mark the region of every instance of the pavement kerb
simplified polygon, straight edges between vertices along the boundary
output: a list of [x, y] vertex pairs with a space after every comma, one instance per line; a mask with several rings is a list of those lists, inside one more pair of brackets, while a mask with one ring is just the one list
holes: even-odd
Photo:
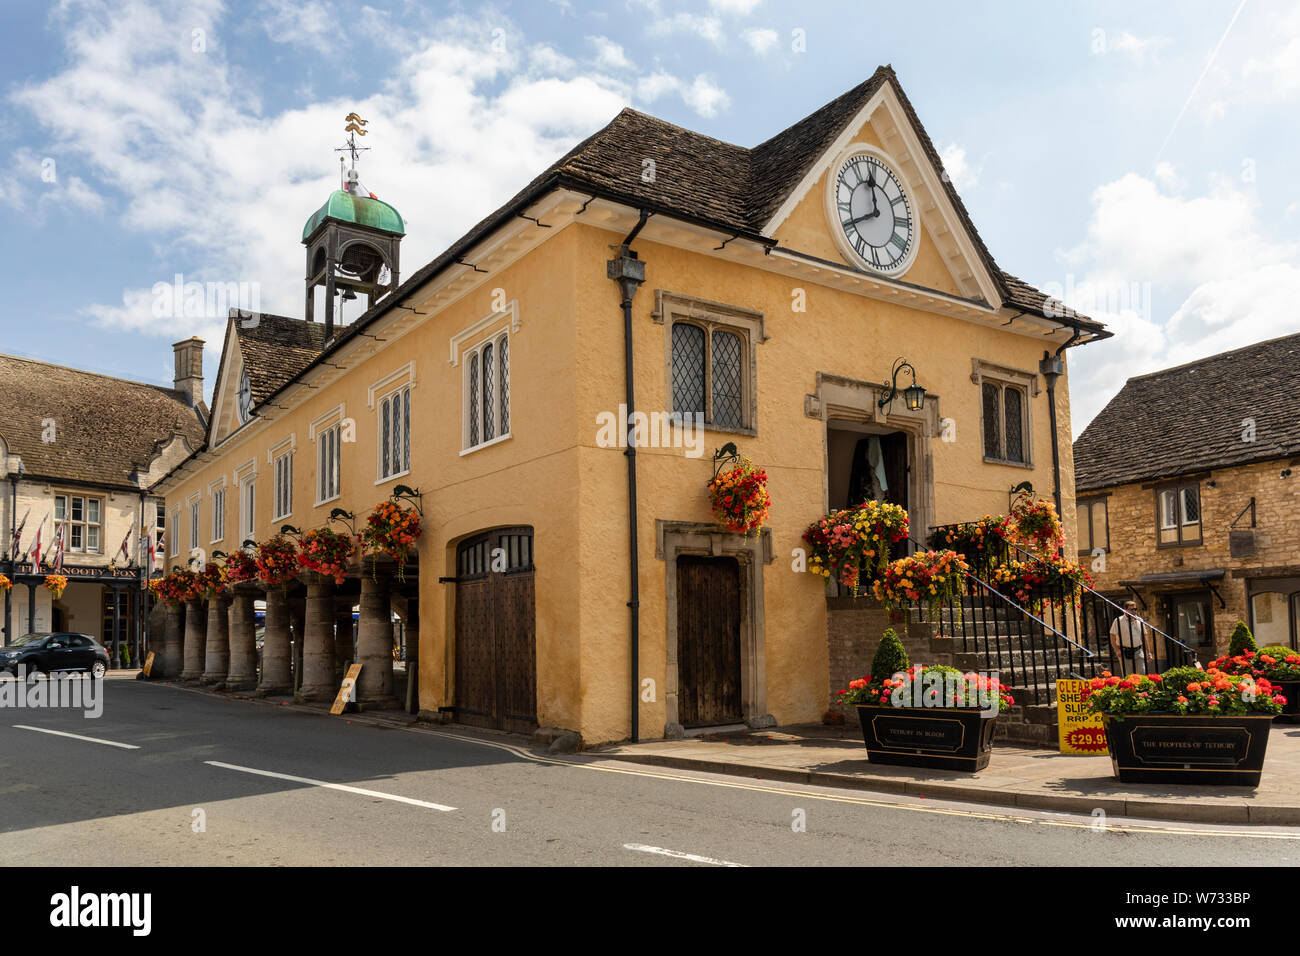
[[658, 754], [598, 752], [604, 758], [667, 768], [720, 773], [777, 781], [854, 789], [1026, 809], [1065, 812], [1089, 816], [1099, 808], [1108, 815], [1196, 823], [1300, 825], [1300, 806], [1203, 804], [1183, 801], [1040, 793], [1002, 790], [949, 783], [920, 783], [889, 778], [794, 770], [787, 768], [726, 762]]
[[[605, 759], [666, 768], [715, 773], [789, 783], [806, 784], [1044, 811], [1066, 812], [1090, 816], [1098, 808], [1108, 815], [1193, 823], [1248, 824], [1281, 826], [1300, 825], [1300, 806], [1202, 804], [1185, 801], [1071, 795], [1002, 790], [949, 783], [921, 783], [886, 777], [872, 777], [656, 754], [608, 752], [597, 748], [586, 753]], [[348, 721], [395, 729], [437, 731], [414, 718], [385, 718], [358, 712], [332, 716], [325, 708], [215, 691], [209, 688], [160, 679], [152, 683], [233, 701], [240, 700], [324, 717], [341, 716]]]

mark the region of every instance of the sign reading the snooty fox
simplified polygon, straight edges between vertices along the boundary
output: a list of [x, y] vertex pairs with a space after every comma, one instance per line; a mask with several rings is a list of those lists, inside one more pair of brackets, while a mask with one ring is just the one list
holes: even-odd
[[1060, 753], [1067, 755], [1101, 755], [1107, 752], [1106, 737], [1101, 715], [1089, 713], [1082, 695], [1087, 685], [1087, 681], [1074, 679], [1059, 679], [1057, 683], [1059, 746]]

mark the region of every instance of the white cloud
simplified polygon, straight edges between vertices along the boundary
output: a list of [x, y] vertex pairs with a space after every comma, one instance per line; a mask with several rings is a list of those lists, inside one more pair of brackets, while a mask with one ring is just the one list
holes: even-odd
[[1131, 173], [1094, 191], [1087, 240], [1060, 256], [1082, 278], [1067, 277], [1066, 303], [1107, 324], [1115, 338], [1085, 347], [1072, 355], [1071, 411], [1076, 435], [1112, 397], [1128, 377], [1180, 364], [1297, 330], [1293, 303], [1300, 299], [1300, 268], [1295, 263], [1300, 243], [1270, 239], [1260, 226], [1255, 197], [1220, 181], [1202, 195], [1184, 195], [1173, 167], [1157, 169], [1157, 182]]
[[[408, 224], [402, 254], [408, 275], [505, 200], [576, 142], [612, 118], [625, 103], [628, 90], [598, 76], [563, 76], [520, 72], [524, 58], [533, 69], [564, 64], [511, 38], [504, 53], [493, 53], [493, 25], [478, 18], [450, 17], [397, 63], [379, 92], [363, 99], [325, 100], [275, 112], [266, 112], [215, 41], [202, 54], [191, 51], [189, 28], [196, 24], [218, 39], [223, 11], [217, 0], [176, 0], [158, 5], [129, 0], [108, 16], [91, 0], [68, 0], [56, 15], [66, 37], [62, 66], [45, 79], [11, 91], [10, 102], [36, 120], [59, 161], [60, 184], [67, 169], [67, 201], [91, 207], [97, 192], [129, 198], [118, 211], [122, 227], [148, 239], [158, 251], [157, 273], [113, 302], [87, 307], [92, 320], [158, 337], [211, 332], [216, 315], [162, 323], [151, 314], [151, 285], [182, 271], [188, 281], [257, 281], [263, 310], [294, 315], [302, 310], [302, 224], [338, 184], [339, 118], [353, 110], [370, 120], [362, 182], [400, 209]], [[704, 89], [690, 93], [707, 104]]]
[[709, 5], [714, 9], [727, 14], [748, 15], [762, 0], [709, 0]]
[[532, 47], [529, 52], [529, 59], [530, 67], [538, 72], [554, 74], [566, 74], [572, 71], [575, 66], [574, 61], [547, 44], [540, 44]]
[[710, 77], [703, 75], [698, 75], [690, 86], [682, 91], [684, 101], [701, 116], [707, 118], [715, 116], [719, 111], [727, 109], [731, 102], [729, 95], [721, 88], [716, 85]]
[[1261, 55], [1248, 58], [1242, 68], [1243, 77], [1248, 80], [1261, 75], [1271, 86], [1274, 93], [1283, 96], [1291, 96], [1300, 90], [1300, 7], [1291, 6], [1289, 13], [1271, 20], [1269, 34], [1274, 45], [1273, 49], [1265, 51]]
[[779, 34], [774, 29], [766, 28], [752, 28], [744, 31], [742, 35], [745, 41], [756, 54], [763, 55], [775, 48], [779, 40]]
[[684, 102], [699, 115], [710, 119], [731, 105], [731, 99], [725, 90], [718, 86], [710, 76], [705, 74], [697, 75], [689, 84], [661, 69], [637, 80], [636, 90], [637, 98], [646, 103], [651, 103], [670, 93], [680, 95]]
[[1160, 51], [1171, 43], [1170, 38], [1157, 36], [1139, 37], [1125, 30], [1120, 32], [1109, 44], [1109, 50], [1127, 55], [1136, 62], [1143, 62], [1148, 56], [1155, 59]]
[[596, 65], [603, 68], [624, 70], [633, 69], [634, 65], [626, 55], [623, 47], [606, 37], [602, 36], [588, 36], [587, 40], [596, 48]]
[[684, 12], [680, 12], [670, 17], [661, 17], [652, 22], [647, 32], [650, 36], [661, 37], [678, 34], [684, 34], [697, 36], [720, 48], [725, 45], [725, 38], [720, 20], [715, 17], [697, 15]]
[[353, 21], [353, 13], [342, 18], [339, 12], [319, 0], [265, 0], [266, 14], [262, 20], [262, 25], [268, 37], [276, 42], [306, 47], [321, 52], [329, 51], [339, 41], [341, 24]]
[[978, 183], [982, 167], [974, 167], [968, 160], [964, 148], [954, 144], [950, 144], [941, 151], [941, 159], [946, 175], [958, 191], [974, 187]]

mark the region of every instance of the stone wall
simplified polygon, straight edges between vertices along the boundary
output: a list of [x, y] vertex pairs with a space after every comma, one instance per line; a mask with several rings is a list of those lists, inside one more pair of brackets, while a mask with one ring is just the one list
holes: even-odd
[[827, 597], [827, 627], [830, 699], [834, 703], [836, 692], [847, 687], [849, 682], [868, 673], [881, 636], [887, 628], [893, 627], [901, 639], [911, 662], [925, 664], [953, 664], [952, 653], [946, 650], [936, 650], [933, 642], [934, 632], [930, 625], [915, 620], [913, 615], [896, 620], [871, 597]]
[[[1211, 612], [1217, 652], [1224, 652], [1236, 621], [1250, 621], [1246, 593], [1247, 579], [1300, 577], [1300, 473], [1284, 478], [1281, 471], [1290, 467], [1289, 458], [1216, 471], [1199, 481], [1202, 542], [1194, 545], [1157, 548], [1156, 489], [1149, 483], [1126, 484], [1097, 493], [1079, 493], [1081, 501], [1105, 494], [1107, 502], [1110, 547], [1103, 568], [1090, 556], [1081, 557], [1086, 566], [1090, 563], [1098, 591], [1122, 591], [1121, 581], [1133, 581], [1147, 574], [1226, 568], [1225, 578], [1213, 582], [1227, 607], [1211, 594]], [[1186, 584], [1153, 584], [1136, 587], [1148, 606], [1141, 612], [1163, 629], [1167, 627], [1160, 598], [1166, 595], [1201, 590], [1203, 586], [1194, 582]], [[1256, 500], [1256, 527], [1251, 529], [1249, 512], [1237, 523], [1236, 531], [1254, 531], [1254, 555], [1234, 558], [1231, 554], [1229, 528], [1253, 496]]]

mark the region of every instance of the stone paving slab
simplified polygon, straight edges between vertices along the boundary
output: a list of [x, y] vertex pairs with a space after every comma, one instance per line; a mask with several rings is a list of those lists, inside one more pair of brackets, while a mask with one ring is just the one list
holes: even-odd
[[1271, 732], [1262, 781], [1259, 788], [1122, 784], [1114, 778], [1109, 756], [1066, 756], [1050, 750], [996, 745], [989, 766], [978, 774], [869, 764], [858, 727], [825, 728], [818, 725], [713, 734], [686, 739], [600, 747], [590, 752], [609, 758], [659, 766], [725, 773], [764, 779], [867, 790], [1092, 815], [1097, 808], [1110, 815], [1205, 823], [1300, 825], [1300, 725], [1275, 723]]

